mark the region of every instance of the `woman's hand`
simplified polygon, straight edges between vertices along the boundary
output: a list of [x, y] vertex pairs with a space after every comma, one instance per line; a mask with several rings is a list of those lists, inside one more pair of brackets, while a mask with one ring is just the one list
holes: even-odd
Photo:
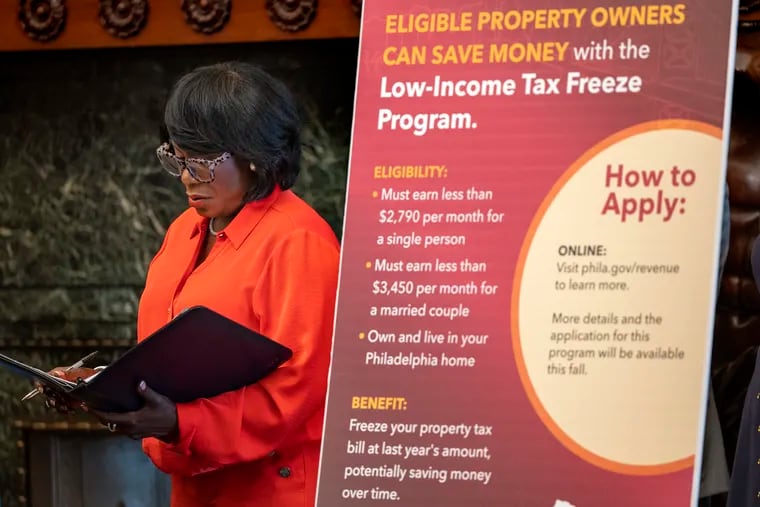
[[[36, 388], [46, 397], [45, 404], [48, 408], [52, 408], [63, 414], [69, 414], [75, 411], [78, 406], [80, 406], [79, 402], [38, 383]], [[97, 370], [89, 368], [81, 368], [69, 369], [65, 367], [57, 367], [47, 373], [53, 376], [67, 380], [72, 382], [76, 382], [81, 379], [86, 379], [98, 372]]]
[[70, 369], [63, 367], [58, 367], [48, 372], [50, 375], [67, 380], [72, 382], [76, 382], [80, 379], [85, 380], [98, 372], [97, 370], [84, 367]]
[[144, 407], [134, 412], [124, 413], [108, 413], [85, 409], [96, 417], [112, 431], [124, 434], [134, 439], [140, 439], [150, 437], [154, 437], [167, 442], [175, 441], [178, 430], [178, 420], [176, 406], [171, 400], [155, 392], [143, 381], [138, 384], [138, 392], [145, 401]]

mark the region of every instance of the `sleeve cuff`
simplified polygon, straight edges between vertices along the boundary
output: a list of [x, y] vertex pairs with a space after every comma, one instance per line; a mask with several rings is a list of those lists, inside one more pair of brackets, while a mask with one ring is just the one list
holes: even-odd
[[176, 441], [167, 445], [168, 449], [174, 452], [187, 456], [191, 456], [191, 444], [196, 432], [197, 424], [201, 417], [201, 407], [197, 401], [188, 403], [180, 403], [176, 404], [178, 423], [178, 436]]
[[157, 468], [167, 474], [187, 476], [192, 476], [210, 469], [210, 467], [201, 466], [199, 462], [191, 457], [182, 455], [174, 451], [166, 444], [154, 438], [147, 438], [143, 440], [142, 446], [145, 453]]

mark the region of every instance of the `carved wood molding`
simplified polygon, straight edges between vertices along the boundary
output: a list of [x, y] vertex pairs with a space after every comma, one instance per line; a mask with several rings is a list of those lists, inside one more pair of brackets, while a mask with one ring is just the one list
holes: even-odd
[[85, 0], [0, 0], [0, 52], [8, 51], [125, 47], [145, 47], [226, 43], [245, 43], [269, 41], [339, 38], [356, 38], [359, 33], [359, 11], [361, 0]]
[[67, 14], [67, 9], [65, 4], [65, 0], [19, 0], [18, 19], [25, 34], [32, 39], [41, 42], [46, 42], [54, 40], [60, 35], [64, 28]]
[[194, 31], [205, 34], [212, 34], [221, 31], [228, 22], [230, 18], [232, 5], [231, 0], [182, 0], [181, 9], [184, 14], [186, 22]]
[[279, 28], [284, 31], [291, 32], [296, 32], [306, 29], [313, 21], [316, 15], [318, 6], [318, 0], [267, 0], [266, 5], [267, 12], [272, 22]]
[[143, 28], [147, 22], [148, 14], [148, 0], [99, 0], [99, 20], [104, 29], [113, 36], [124, 39], [132, 37], [138, 34]]
[[107, 431], [106, 427], [99, 423], [91, 421], [76, 420], [72, 421], [65, 420], [59, 421], [49, 420], [45, 421], [32, 419], [28, 420], [18, 419], [13, 421], [14, 428], [25, 430], [38, 431]]
[[40, 338], [31, 339], [8, 338], [0, 337], [0, 349], [34, 349], [63, 348], [67, 349], [74, 348], [128, 348], [135, 345], [134, 339], [128, 338]]

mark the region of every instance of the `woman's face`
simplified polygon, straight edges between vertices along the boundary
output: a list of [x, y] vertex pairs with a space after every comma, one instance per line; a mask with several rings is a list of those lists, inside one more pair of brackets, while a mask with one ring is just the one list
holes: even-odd
[[[245, 194], [252, 187], [255, 177], [254, 171], [245, 163], [232, 156], [214, 167], [214, 181], [209, 183], [202, 183], [194, 179], [186, 169], [181, 173], [181, 181], [185, 188], [189, 206], [195, 208], [199, 215], [209, 218], [217, 217], [222, 218], [234, 215], [242, 205]], [[179, 158], [201, 158], [211, 160], [220, 154], [212, 154], [214, 155], [189, 153], [173, 144], [174, 154]]]

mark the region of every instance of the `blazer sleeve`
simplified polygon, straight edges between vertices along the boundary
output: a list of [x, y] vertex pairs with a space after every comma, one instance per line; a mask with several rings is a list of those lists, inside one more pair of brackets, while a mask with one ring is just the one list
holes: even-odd
[[324, 408], [331, 348], [339, 261], [339, 248], [336, 240], [307, 230], [296, 230], [288, 235], [274, 250], [267, 262], [252, 295], [254, 311], [259, 319], [261, 333], [279, 341], [293, 350], [293, 357], [269, 376], [253, 385], [214, 397], [177, 405], [179, 425], [178, 441], [168, 445], [157, 441], [145, 443], [148, 448], [162, 447], [163, 456], [149, 451], [156, 465], [168, 472], [199, 473], [239, 462], [256, 460], [287, 444], [294, 429], [300, 429], [308, 418]]

